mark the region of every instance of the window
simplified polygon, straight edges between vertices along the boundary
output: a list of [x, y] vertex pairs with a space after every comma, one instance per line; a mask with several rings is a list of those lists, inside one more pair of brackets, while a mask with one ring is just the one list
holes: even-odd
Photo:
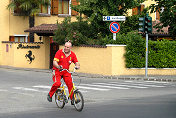
[[140, 15], [144, 8], [144, 5], [141, 5], [132, 9], [132, 15]]
[[69, 1], [67, 0], [59, 0], [58, 14], [69, 14]]
[[20, 4], [18, 3], [16, 3], [17, 8], [13, 10], [15, 11], [12, 11], [16, 14], [20, 14], [21, 13], [21, 9], [19, 8]]
[[9, 41], [16, 42], [29, 42], [28, 37], [27, 35], [14, 35], [16, 36], [11, 36], [9, 37]]
[[13, 37], [15, 38], [14, 42], [25, 42], [25, 37], [23, 36], [17, 36]]
[[75, 15], [79, 14], [75, 11], [70, 9], [72, 8], [70, 6], [71, 2], [73, 5], [77, 5], [78, 4], [76, 0], [52, 0], [51, 7], [51, 11], [52, 15], [72, 15], [70, 14]]
[[40, 13], [48, 14], [48, 8], [47, 8], [42, 5], [40, 7], [41, 10]]

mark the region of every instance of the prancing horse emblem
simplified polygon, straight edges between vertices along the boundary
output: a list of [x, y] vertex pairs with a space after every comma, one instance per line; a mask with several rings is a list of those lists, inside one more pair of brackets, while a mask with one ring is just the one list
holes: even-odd
[[[30, 60], [26, 60], [30, 62], [28, 63], [31, 64], [31, 62], [36, 58], [34, 57], [36, 56], [32, 55], [32, 51], [30, 50], [27, 52], [29, 53], [24, 56]], [[33, 57], [32, 58], [32, 56], [33, 56]]]

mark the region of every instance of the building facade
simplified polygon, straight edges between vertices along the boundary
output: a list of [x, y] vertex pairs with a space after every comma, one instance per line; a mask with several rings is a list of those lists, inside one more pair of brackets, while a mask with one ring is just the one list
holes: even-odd
[[[16, 66], [14, 59], [15, 60], [20, 60], [22, 59], [18, 55], [13, 52], [15, 54], [8, 54], [15, 50], [16, 49], [10, 50], [13, 48], [17, 45], [21, 44], [25, 47], [29, 46], [26, 48], [18, 48], [23, 50], [24, 51], [20, 53], [25, 53], [27, 54], [31, 49], [34, 50], [39, 50], [41, 49], [33, 48], [29, 48], [31, 46], [38, 45], [38, 44], [43, 45], [49, 50], [50, 50], [50, 47], [46, 47], [50, 44], [50, 37], [39, 37], [36, 33], [34, 36], [34, 43], [28, 43], [30, 42], [29, 37], [29, 32], [25, 32], [23, 31], [29, 29], [29, 17], [25, 17], [21, 15], [20, 16], [20, 11], [19, 9], [13, 10], [8, 10], [7, 7], [11, 0], [1, 0], [1, 4], [0, 5], [1, 8], [0, 21], [0, 65]], [[65, 17], [70, 16], [71, 16], [71, 20], [74, 21], [76, 20], [76, 15], [78, 15], [77, 11], [72, 10], [70, 4], [77, 5], [78, 3], [74, 0], [51, 0], [51, 6], [46, 8], [42, 6], [41, 7], [41, 11], [35, 17], [35, 26], [37, 26], [43, 24], [52, 24], [61, 23], [64, 19]], [[12, 55], [11, 56], [10, 58], [5, 57], [8, 55]], [[36, 68], [36, 66], [30, 66], [28, 67], [32, 67]], [[49, 44], [41, 44], [44, 43], [48, 42]], [[47, 67], [43, 67], [41, 68], [45, 68]], [[22, 64], [21, 66], [18, 67], [22, 67]], [[24, 68], [26, 65], [24, 66], [23, 64]]]

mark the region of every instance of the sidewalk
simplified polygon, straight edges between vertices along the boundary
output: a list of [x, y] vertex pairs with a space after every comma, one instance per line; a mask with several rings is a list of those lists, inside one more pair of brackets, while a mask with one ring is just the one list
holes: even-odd
[[[72, 75], [83, 77], [92, 78], [99, 78], [112, 79], [127, 80], [137, 80], [152, 81], [161, 81], [172, 82], [176, 82], [176, 75], [148, 75], [148, 77], [145, 77], [145, 75], [128, 75], [112, 76], [107, 76], [96, 74], [79, 73], [78, 73]], [[10, 69], [19, 70], [30, 71], [39, 72], [50, 73], [53, 71], [50, 69], [42, 69], [26, 68], [21, 68], [8, 66], [4, 66], [0, 65], [0, 68]]]

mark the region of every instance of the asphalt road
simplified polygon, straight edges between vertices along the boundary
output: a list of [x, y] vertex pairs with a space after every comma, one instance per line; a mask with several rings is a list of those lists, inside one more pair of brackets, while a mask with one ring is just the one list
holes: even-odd
[[52, 84], [51, 77], [50, 73], [28, 71], [8, 69], [0, 68], [0, 118], [58, 118], [68, 118], [72, 117], [77, 118], [101, 118], [108, 118], [106, 117], [115, 118], [175, 118], [176, 116], [175, 107], [176, 109], [176, 82], [167, 82], [149, 81], [135, 80], [131, 81], [123, 80], [111, 79], [78, 77], [79, 76], [75, 76], [74, 79], [75, 83], [83, 94], [85, 101], [85, 106], [82, 112], [77, 112], [72, 105], [71, 107], [70, 101], [62, 110], [57, 108], [54, 102], [54, 97], [52, 103], [49, 103], [46, 99], [47, 94]]

